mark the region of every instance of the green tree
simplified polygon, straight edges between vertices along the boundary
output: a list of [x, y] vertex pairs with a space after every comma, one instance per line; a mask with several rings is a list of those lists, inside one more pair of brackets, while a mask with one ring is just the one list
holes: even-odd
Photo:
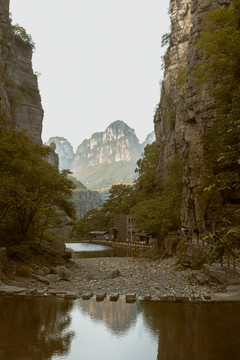
[[144, 152], [142, 156], [137, 162], [137, 167], [135, 171], [138, 175], [138, 178], [135, 180], [134, 185], [136, 195], [140, 198], [145, 198], [151, 196], [156, 190], [157, 186], [157, 182], [156, 171], [158, 163], [159, 153], [156, 142], [151, 143], [153, 144], [149, 144], [144, 148]]
[[176, 156], [168, 163], [168, 178], [163, 182], [161, 190], [155, 192], [155, 196], [153, 196], [137, 203], [137, 205], [131, 209], [131, 214], [135, 220], [135, 225], [138, 230], [150, 233], [156, 237], [160, 244], [169, 231], [178, 229], [180, 225], [180, 208], [182, 189], [182, 165], [178, 156]]
[[71, 236], [83, 238], [87, 236], [90, 231], [98, 230], [102, 230], [107, 231], [112, 227], [114, 223], [115, 215], [120, 214], [129, 214], [130, 209], [133, 205], [135, 201], [133, 187], [129, 185], [121, 184], [116, 185], [112, 185], [109, 191], [109, 197], [104, 203], [101, 209], [94, 209], [89, 211], [85, 214], [84, 218], [76, 222]]
[[112, 185], [109, 191], [109, 195], [108, 199], [104, 203], [102, 208], [105, 213], [120, 214], [129, 214], [129, 210], [132, 205], [132, 203], [134, 200], [132, 195], [133, 193], [133, 187], [130, 185], [122, 184], [118, 184], [116, 185]]
[[101, 209], [89, 211], [84, 218], [77, 222], [74, 228], [74, 236], [81, 237], [87, 236], [88, 232], [94, 230], [109, 230], [114, 224], [115, 215], [122, 214], [131, 215], [135, 220], [135, 225], [136, 229], [150, 233], [158, 238], [160, 242], [165, 236], [170, 231], [178, 228], [180, 224], [180, 207], [182, 188], [182, 165], [178, 156], [174, 157], [168, 166], [168, 177], [166, 181], [162, 183], [160, 188], [157, 184], [156, 177], [156, 169], [158, 161], [158, 150], [155, 142], [145, 147], [143, 156], [137, 163], [138, 168], [136, 170], [139, 176], [133, 186], [121, 184], [113, 185], [109, 192], [109, 197], [104, 203]]
[[0, 128], [0, 203], [1, 207], [0, 214], [0, 237], [6, 246], [17, 244], [32, 240], [42, 241], [44, 231], [49, 227], [57, 226], [62, 226], [66, 219], [74, 219], [75, 213], [74, 205], [71, 201], [72, 190], [75, 186], [72, 181], [68, 179], [68, 171], [63, 171], [59, 173], [58, 169], [46, 162], [46, 158], [50, 152], [50, 148], [46, 146], [41, 146], [32, 142], [24, 133], [12, 130]]
[[89, 211], [88, 211], [83, 218], [75, 222], [70, 236], [78, 239], [82, 239], [87, 238], [89, 232], [92, 231], [108, 231], [109, 216], [104, 213], [101, 209], [93, 209]]

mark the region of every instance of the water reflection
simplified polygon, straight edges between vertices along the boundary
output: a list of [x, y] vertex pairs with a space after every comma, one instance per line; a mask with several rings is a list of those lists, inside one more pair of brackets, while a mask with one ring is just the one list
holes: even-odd
[[[68, 359], [75, 360], [83, 359], [92, 360], [98, 359], [103, 360], [156, 360], [157, 354], [157, 338], [146, 324], [143, 314], [138, 311], [138, 304], [127, 304], [124, 300], [120, 300], [116, 303], [110, 303], [107, 299], [100, 303], [93, 300], [87, 301], [78, 300], [72, 314], [72, 328], [75, 329], [76, 335], [72, 342], [71, 351]], [[54, 360], [59, 360], [62, 358], [54, 357]]]
[[69, 330], [71, 319], [70, 315], [73, 303], [69, 301], [61, 299], [51, 298], [46, 299], [42, 298], [16, 298], [0, 297], [0, 359], [5, 360], [46, 360], [51, 359], [56, 354], [67, 355], [69, 351], [71, 342], [74, 336], [73, 332]]
[[93, 298], [89, 301], [60, 299], [55, 297], [45, 298], [0, 297], [0, 360], [97, 360], [192, 360], [227, 360], [238, 359], [240, 351], [240, 303], [203, 303], [199, 304], [183, 303], [139, 302], [130, 305], [121, 299], [117, 302], [111, 302], [106, 299], [102, 302], [97, 302]]
[[103, 302], [97, 302], [93, 299], [89, 301], [79, 301], [78, 304], [81, 312], [88, 314], [95, 323], [102, 323], [114, 334], [120, 335], [125, 333], [136, 323], [138, 314], [139, 312], [137, 303], [128, 305], [123, 301], [111, 302], [105, 299]]
[[153, 302], [149, 307], [149, 303], [142, 302], [139, 310], [144, 312], [147, 323], [159, 337], [158, 344], [158, 360], [229, 360], [239, 358], [240, 348], [240, 303], [202, 303], [198, 304], [186, 303], [182, 304], [174, 303], [165, 303]]
[[89, 243], [66, 243], [66, 249], [72, 253], [72, 259], [86, 258], [107, 257], [131, 257], [138, 256], [140, 250], [137, 248], [126, 247], [126, 248], [108, 246]]

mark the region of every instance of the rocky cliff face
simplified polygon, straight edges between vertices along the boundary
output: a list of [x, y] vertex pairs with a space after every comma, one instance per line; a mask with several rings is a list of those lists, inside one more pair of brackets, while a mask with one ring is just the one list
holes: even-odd
[[9, 0], [1, 0], [0, 3], [0, 95], [0, 112], [1, 122], [6, 123], [10, 123], [17, 129], [24, 129], [28, 132], [30, 137], [36, 142], [41, 143], [41, 139], [43, 112], [38, 87], [37, 76], [33, 73], [32, 66], [32, 45], [15, 34], [9, 18]]
[[156, 142], [156, 138], [154, 130], [153, 132], [152, 132], [149, 134], [147, 136], [145, 140], [141, 145], [141, 152], [143, 152], [146, 145], [153, 143], [155, 140]]
[[160, 102], [154, 118], [156, 138], [160, 153], [158, 176], [165, 178], [167, 174], [167, 164], [174, 154], [179, 154], [183, 164], [183, 185], [181, 214], [182, 224], [191, 228], [198, 226], [203, 231], [214, 219], [214, 214], [206, 211], [200, 203], [200, 194], [207, 170], [204, 160], [203, 136], [212, 126], [216, 120], [216, 108], [214, 100], [207, 91], [205, 86], [197, 86], [192, 75], [192, 69], [202, 58], [202, 54], [196, 48], [196, 43], [203, 29], [201, 20], [204, 14], [215, 9], [220, 6], [227, 6], [232, 0], [170, 0], [171, 28], [170, 45], [165, 57], [165, 71]]
[[76, 206], [76, 210], [77, 218], [79, 219], [83, 218], [87, 211], [101, 207], [103, 203], [103, 201], [100, 194], [96, 191], [91, 191], [86, 188], [82, 183], [75, 178], [71, 176], [71, 180], [75, 183], [76, 187], [73, 192], [72, 199]]
[[73, 170], [76, 174], [80, 169], [105, 163], [112, 163], [122, 161], [135, 161], [139, 158], [140, 145], [134, 130], [129, 127], [122, 121], [115, 121], [107, 127], [106, 131], [93, 134], [91, 138], [82, 142], [77, 149], [77, 150], [73, 165]]
[[60, 170], [67, 169], [72, 169], [73, 162], [75, 155], [72, 145], [64, 138], [62, 137], [52, 137], [48, 140], [47, 145], [52, 145], [50, 144], [54, 143], [56, 147], [55, 150], [59, 157], [59, 168]]
[[83, 218], [86, 213], [91, 210], [100, 208], [103, 203], [103, 201], [100, 194], [96, 191], [92, 191], [85, 189], [77, 189], [73, 191], [73, 201], [76, 205], [76, 210], [77, 218], [79, 219]]
[[90, 189], [100, 191], [105, 193], [104, 198], [112, 184], [116, 184], [123, 183], [128, 184], [132, 183], [136, 175], [134, 171], [136, 167], [136, 161], [140, 158], [145, 146], [155, 140], [155, 136], [154, 132], [150, 133], [142, 144], [140, 144], [134, 130], [130, 128], [127, 124], [122, 121], [115, 121], [109, 125], [105, 131], [93, 134], [90, 139], [84, 140], [78, 147], [76, 154], [74, 154], [71, 144], [66, 139], [58, 137], [53, 137], [48, 140], [48, 145], [53, 141], [56, 145], [56, 151], [59, 156], [60, 169], [70, 169], [75, 177], [80, 180]]

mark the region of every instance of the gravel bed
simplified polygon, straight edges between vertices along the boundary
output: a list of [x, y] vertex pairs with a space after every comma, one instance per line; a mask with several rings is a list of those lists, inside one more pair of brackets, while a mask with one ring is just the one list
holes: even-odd
[[202, 297], [205, 295], [216, 293], [221, 290], [216, 286], [209, 286], [208, 284], [200, 285], [193, 279], [191, 270], [187, 269], [179, 271], [174, 270], [176, 262], [175, 258], [157, 260], [153, 260], [145, 258], [117, 257], [110, 258], [94, 258], [71, 260], [67, 266], [59, 266], [53, 269], [45, 268], [35, 268], [31, 277], [21, 278], [20, 277], [0, 283], [0, 295], [12, 294], [55, 295], [75, 298], [87, 294], [95, 295], [100, 294], [110, 295], [115, 294], [123, 295], [134, 294], [139, 297], [145, 298], [149, 296], [159, 298], [166, 296], [169, 297]]
[[202, 286], [192, 282], [191, 270], [174, 271], [174, 267], [177, 260], [173, 258], [155, 261], [143, 258], [122, 258], [106, 258], [84, 259], [75, 260], [81, 273], [79, 277], [73, 278], [72, 283], [76, 289], [80, 289], [84, 292], [89, 291], [94, 293], [103, 292], [108, 294], [113, 293], [125, 294], [132, 293], [142, 296], [149, 294], [153, 296], [161, 296], [181, 294], [183, 296], [201, 295], [215, 291], [214, 289], [206, 285]]

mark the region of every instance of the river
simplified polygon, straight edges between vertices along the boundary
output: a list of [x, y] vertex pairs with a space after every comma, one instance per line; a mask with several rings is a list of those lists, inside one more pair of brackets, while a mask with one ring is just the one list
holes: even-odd
[[[190, 302], [184, 303], [152, 301], [137, 301], [133, 303], [127, 303], [123, 297], [114, 303], [107, 298], [100, 302], [93, 298], [89, 300], [78, 299], [72, 300], [54, 296], [50, 297], [30, 297], [22, 296], [10, 297], [0, 297], [0, 360], [235, 360], [239, 358], [240, 350], [240, 302]], [[112, 255], [113, 248], [90, 244], [68, 244], [67, 247], [73, 251], [73, 256], [100, 256], [109, 251]]]
[[72, 259], [85, 258], [87, 258], [92, 257], [90, 258], [99, 257], [133, 257], [138, 255], [140, 250], [139, 248], [125, 247], [113, 247], [106, 245], [102, 245], [91, 243], [66, 243], [66, 247], [68, 251], [72, 252]]
[[0, 360], [7, 360], [119, 360], [234, 360], [239, 358], [240, 350], [240, 303], [169, 303], [149, 301], [141, 301], [131, 304], [122, 299], [114, 303], [107, 299], [99, 303], [94, 299], [85, 301], [81, 299], [70, 300], [54, 297], [41, 298], [33, 297], [0, 297]]

